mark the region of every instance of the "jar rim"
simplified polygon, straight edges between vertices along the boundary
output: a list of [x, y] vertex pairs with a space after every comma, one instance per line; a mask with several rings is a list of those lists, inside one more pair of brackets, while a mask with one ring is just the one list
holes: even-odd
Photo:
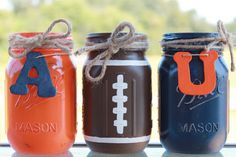
[[[121, 49], [136, 51], [137, 50], [145, 50], [145, 52], [148, 48], [148, 42], [147, 35], [143, 33], [136, 32], [135, 31], [134, 36], [143, 36], [143, 38], [141, 38], [129, 44], [122, 48]], [[110, 37], [112, 33], [113, 32], [93, 32], [88, 34], [87, 33], [87, 38], [86, 45], [91, 45], [89, 46], [100, 43], [104, 43], [107, 42]], [[128, 32], [121, 32], [118, 34], [118, 38], [128, 34]]]
[[163, 34], [163, 40], [166, 41], [177, 40], [182, 39], [186, 39], [201, 38], [214, 38], [219, 37], [219, 34], [216, 32], [175, 32], [173, 33], [167, 33]]
[[[88, 33], [87, 35], [87, 39], [100, 38], [106, 39], [110, 37], [112, 33], [113, 32], [91, 32], [93, 33]], [[145, 35], [147, 34], [143, 33], [136, 32], [135, 35]], [[127, 32], [122, 32], [119, 34], [123, 35], [127, 34]]]
[[[16, 32], [12, 33], [8, 36], [19, 35], [20, 35], [27, 38], [33, 37], [40, 34], [43, 34], [45, 32]], [[48, 35], [50, 36], [61, 35], [64, 33], [58, 32], [49, 32]], [[72, 36], [70, 34], [69, 36], [64, 39], [72, 40]]]
[[[211, 38], [216, 39], [214, 38], [219, 38], [219, 33], [215, 32], [178, 32], [176, 33], [169, 33], [163, 34], [163, 42], [168, 42], [181, 40], [200, 39]], [[178, 47], [172, 47], [162, 46], [162, 50], [163, 50], [165, 54], [171, 54], [171, 55], [177, 52], [184, 51], [190, 52], [194, 54], [196, 53], [197, 54], [203, 51], [205, 49], [203, 48], [183, 48], [176, 46]], [[207, 41], [195, 41], [197, 42], [193, 42], [189, 45], [196, 45], [202, 46], [207, 45], [211, 42]], [[219, 47], [220, 48], [214, 48], [219, 54], [223, 52], [222, 51], [223, 49]], [[219, 46], [220, 46], [220, 44], [216, 44]], [[177, 42], [176, 45], [179, 45]], [[186, 45], [188, 45], [187, 43]]]

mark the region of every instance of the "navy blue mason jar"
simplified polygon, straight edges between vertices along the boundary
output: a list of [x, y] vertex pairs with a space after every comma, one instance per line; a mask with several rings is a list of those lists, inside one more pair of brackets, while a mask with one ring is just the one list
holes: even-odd
[[[182, 47], [176, 43], [176, 46], [163, 46], [164, 53], [159, 66], [159, 123], [160, 139], [162, 144], [167, 150], [167, 151], [180, 153], [193, 154], [214, 153], [219, 151], [225, 143], [228, 131], [228, 70], [222, 55], [222, 48], [219, 47], [206, 52], [202, 47], [210, 43], [206, 41], [197, 41], [190, 44], [191, 46], [186, 45]], [[191, 39], [208, 38], [217, 38], [219, 33], [171, 33], [164, 35], [163, 42]]]

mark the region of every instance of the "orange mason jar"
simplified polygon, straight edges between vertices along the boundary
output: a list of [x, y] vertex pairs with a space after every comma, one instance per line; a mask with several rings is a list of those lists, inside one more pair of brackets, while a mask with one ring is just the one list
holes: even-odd
[[[76, 69], [69, 55], [62, 55], [42, 56], [44, 55], [48, 55], [56, 53], [65, 53], [61, 50], [56, 48], [35, 48], [24, 57], [20, 59], [11, 58], [6, 69], [6, 87], [5, 91], [7, 96], [6, 100], [7, 108], [7, 133], [9, 142], [14, 149], [19, 153], [36, 154], [45, 154], [65, 152], [73, 145], [75, 139], [76, 129]], [[24, 37], [34, 37], [39, 33], [18, 33]], [[13, 53], [22, 53], [23, 46], [12, 49]], [[67, 37], [66, 40], [71, 41], [71, 37]]]

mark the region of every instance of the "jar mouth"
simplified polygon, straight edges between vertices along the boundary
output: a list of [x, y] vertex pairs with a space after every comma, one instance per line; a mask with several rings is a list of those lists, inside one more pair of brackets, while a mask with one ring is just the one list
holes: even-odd
[[[45, 32], [18, 32], [10, 34], [10, 36], [19, 35], [24, 36], [22, 37], [30, 38], [36, 36], [40, 34], [43, 34]], [[48, 36], [62, 35], [64, 33], [56, 32], [52, 32], [48, 33]], [[70, 36], [69, 36], [64, 39], [72, 40], [72, 37]]]
[[163, 36], [163, 40], [165, 41], [169, 41], [183, 39], [187, 39], [202, 38], [215, 38], [219, 37], [219, 34], [216, 32], [178, 32], [176, 33], [165, 33]]

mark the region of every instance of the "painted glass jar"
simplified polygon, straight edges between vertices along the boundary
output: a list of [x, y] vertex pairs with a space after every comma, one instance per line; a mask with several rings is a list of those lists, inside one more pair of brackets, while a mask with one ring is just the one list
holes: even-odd
[[[24, 57], [20, 59], [11, 58], [6, 69], [6, 86], [7, 124], [8, 124], [7, 131], [8, 139], [12, 147], [19, 153], [36, 154], [58, 153], [67, 151], [71, 147], [74, 142], [76, 130], [76, 70], [71, 58], [67, 55], [57, 55], [45, 57], [41, 56], [56, 53], [63, 53], [62, 50], [54, 48], [38, 48], [34, 49]], [[39, 33], [20, 33], [21, 36], [26, 37], [33, 37]], [[23, 46], [11, 50], [19, 54], [24, 50]], [[65, 40], [72, 40], [70, 36]]]
[[[151, 69], [148, 62], [145, 57], [145, 52], [147, 48], [141, 49], [133, 47], [132, 49], [121, 49], [115, 54], [112, 57], [107, 63], [107, 67], [105, 75], [101, 81], [97, 83], [93, 83], [87, 80], [85, 76], [85, 71], [84, 69], [83, 88], [83, 125], [85, 141], [93, 151], [107, 153], [129, 153], [143, 150], [149, 140], [152, 126], [151, 117]], [[88, 35], [87, 42], [102, 43], [107, 41], [111, 34], [109, 33], [96, 33]], [[94, 77], [98, 76], [102, 67], [102, 62], [97, 62], [95, 66], [92, 67], [90, 74]], [[99, 50], [95, 51], [89, 52], [87, 62], [84, 67], [85, 70], [87, 64], [98, 55], [105, 51], [103, 50]]]
[[[203, 41], [201, 42], [193, 42], [191, 45], [195, 48], [188, 48], [188, 44], [186, 48], [167, 47], [163, 47], [164, 54], [159, 65], [159, 126], [161, 142], [166, 149], [171, 152], [197, 154], [218, 152], [223, 146], [226, 140], [228, 128], [228, 98], [228, 70], [222, 55], [222, 49], [218, 48], [207, 51], [195, 47], [209, 44], [209, 42]], [[165, 34], [163, 41], [173, 41], [183, 39], [216, 38], [218, 37], [218, 33], [172, 33], [168, 34]]]

